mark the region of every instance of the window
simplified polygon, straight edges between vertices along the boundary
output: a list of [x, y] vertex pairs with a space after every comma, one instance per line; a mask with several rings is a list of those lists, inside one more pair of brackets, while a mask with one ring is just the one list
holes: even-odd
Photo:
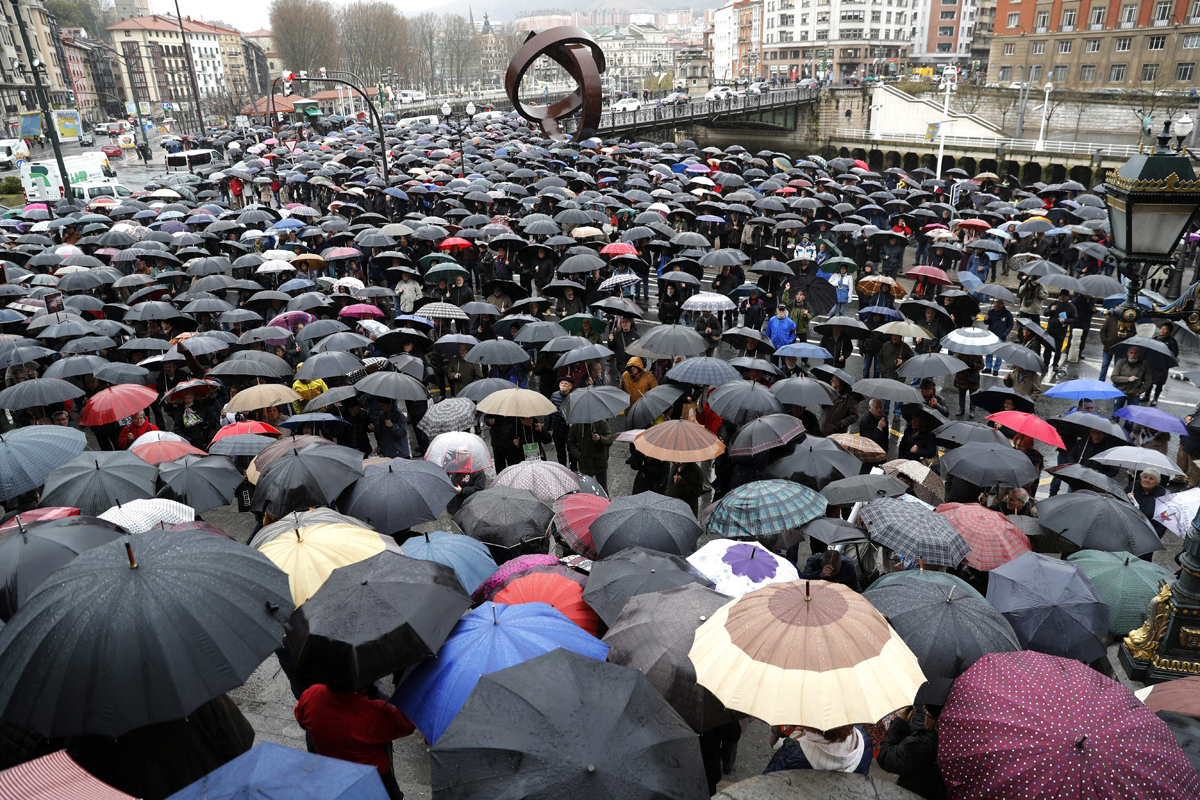
[[1183, 36], [1183, 43], [1182, 45], [1183, 49], [1200, 49], [1200, 34], [1192, 34]]
[[947, 38], [953, 38], [955, 29], [953, 28], [955, 27], [943, 26], [938, 28], [938, 37]]
[[1131, 48], [1131, 37], [1120, 37], [1114, 40], [1114, 52], [1128, 52]]
[[1016, 28], [1019, 23], [1019, 12], [1016, 12], [1007, 14], [1006, 27], [1009, 28]]
[[1155, 35], [1147, 38], [1147, 50], [1152, 51], [1162, 51], [1165, 47], [1166, 36], [1161, 35]]
[[1012, 75], [1012, 67], [1006, 66], [999, 69], [999, 79], [1001, 83], [1006, 83], [1011, 81]]
[[1058, 54], [1070, 54], [1072, 51], [1072, 40], [1059, 40], [1057, 50]]
[[1035, 83], [1040, 81], [1042, 74], [1042, 65], [1034, 65], [1030, 67], [1029, 74], [1029, 82]]
[[1095, 82], [1096, 70], [1096, 65], [1083, 65], [1080, 69], [1079, 81], [1083, 83]]
[[1153, 23], [1156, 26], [1168, 24], [1172, 16], [1172, 11], [1174, 4], [1173, 0], [1161, 0], [1155, 4]]
[[956, 19], [956, 10], [951, 10], [949, 11], [941, 11], [939, 16], [940, 20], [947, 21], [952, 21]]
[[1015, 54], [1015, 43], [1005, 43], [1003, 49], [1003, 54], [1007, 56]]
[[1126, 73], [1126, 65], [1122, 64], [1115, 64], [1110, 66], [1109, 79], [1108, 79], [1110, 83], [1121, 83], [1125, 81]]
[[1133, 28], [1136, 24], [1138, 12], [1138, 4], [1128, 4], [1122, 6], [1120, 22], [1120, 27], [1123, 29]]
[[871, 23], [880, 23], [882, 20], [882, 12], [878, 10], [871, 11]]
[[1175, 79], [1180, 82], [1191, 82], [1195, 75], [1196, 62], [1186, 62], [1177, 64], [1176, 76]]
[[1033, 42], [1031, 49], [1031, 54], [1036, 55], [1041, 55], [1045, 53], [1045, 42]]
[[1106, 18], [1106, 7], [1102, 6], [1096, 6], [1091, 8], [1089, 16], [1089, 30], [1098, 30], [1102, 29]]
[[953, 43], [938, 43], [937, 45], [936, 52], [941, 53], [948, 53], [953, 52]]
[[1074, 30], [1077, 19], [1078, 9], [1065, 9], [1062, 14], [1062, 21], [1060, 30], [1065, 32]]
[[1200, 21], [1200, 0], [1194, 0], [1190, 5], [1188, 16], [1188, 20], [1189, 24], [1194, 24]]
[[1038, 11], [1035, 16], [1035, 32], [1046, 32], [1048, 29], [1049, 15], [1049, 11]]
[[1158, 79], [1159, 71], [1159, 64], [1155, 63], [1142, 64], [1141, 75], [1141, 81], [1144, 83], [1153, 83]]
[[1051, 79], [1054, 83], [1066, 83], [1068, 72], [1068, 67], [1064, 65], [1058, 65], [1053, 68]]

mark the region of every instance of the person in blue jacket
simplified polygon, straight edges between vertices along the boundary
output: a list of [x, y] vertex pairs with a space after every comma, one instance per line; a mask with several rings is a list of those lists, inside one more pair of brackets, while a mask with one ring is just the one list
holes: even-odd
[[787, 313], [787, 308], [781, 304], [776, 309], [776, 315], [767, 322], [766, 333], [776, 350], [795, 341], [796, 324]]

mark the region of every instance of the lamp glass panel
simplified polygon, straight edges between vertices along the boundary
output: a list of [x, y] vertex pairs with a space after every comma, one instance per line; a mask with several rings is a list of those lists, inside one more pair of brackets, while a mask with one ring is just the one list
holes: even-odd
[[1119, 250], [1123, 252], [1129, 252], [1129, 245], [1127, 233], [1127, 227], [1126, 212], [1123, 203], [1119, 207], [1115, 204], [1110, 202], [1108, 207], [1110, 218], [1110, 223], [1114, 246]]
[[1194, 205], [1136, 204], [1133, 207], [1133, 223], [1131, 227], [1132, 240], [1130, 252], [1168, 255], [1176, 245], [1194, 210]]

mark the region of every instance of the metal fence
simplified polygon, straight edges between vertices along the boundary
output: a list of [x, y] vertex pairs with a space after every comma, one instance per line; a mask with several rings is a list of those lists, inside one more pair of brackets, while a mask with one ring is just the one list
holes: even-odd
[[919, 144], [933, 147], [943, 140], [947, 146], [979, 150], [994, 151], [1002, 145], [1007, 152], [1042, 152], [1060, 155], [1074, 155], [1089, 156], [1097, 154], [1119, 158], [1127, 158], [1138, 153], [1138, 145], [1065, 141], [1044, 141], [1039, 150], [1037, 140], [990, 137], [947, 136], [929, 141], [924, 134], [847, 128], [837, 128], [835, 139], [869, 142], [881, 142]]
[[688, 103], [662, 106], [646, 106], [636, 111], [622, 112], [607, 111], [602, 114], [599, 130], [620, 130], [652, 126], [664, 123], [683, 123], [707, 120], [719, 115], [751, 112], [792, 106], [815, 100], [821, 91], [816, 88], [789, 88], [769, 91], [765, 94], [728, 97], [722, 100], [705, 101], [701, 100]]

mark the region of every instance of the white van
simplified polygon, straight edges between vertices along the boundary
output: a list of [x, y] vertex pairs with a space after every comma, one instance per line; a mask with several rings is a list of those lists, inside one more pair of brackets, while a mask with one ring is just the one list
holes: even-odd
[[208, 149], [196, 149], [198, 150], [183, 151], [168, 154], [165, 161], [167, 172], [189, 172], [199, 167], [206, 167], [214, 161], [215, 151]]
[[30, 156], [29, 149], [23, 140], [19, 139], [4, 139], [0, 141], [0, 166], [9, 169], [15, 168], [17, 159], [28, 160]]
[[427, 96], [424, 91], [416, 90], [400, 90], [397, 94], [400, 103], [405, 104], [420, 103], [427, 101]]
[[95, 199], [101, 197], [127, 198], [132, 196], [132, 192], [126, 187], [119, 183], [107, 181], [101, 182], [86, 182], [78, 184], [72, 184], [71, 191], [73, 198], [85, 205]]
[[[56, 202], [65, 196], [63, 182], [55, 159], [24, 163], [21, 168], [21, 183], [27, 202]], [[72, 186], [88, 183], [117, 183], [116, 174], [110, 166], [107, 156], [100, 152], [89, 152], [76, 156], [64, 157], [64, 165], [67, 170], [69, 181]]]
[[402, 128], [417, 125], [421, 125], [436, 126], [441, 122], [441, 118], [435, 114], [401, 118], [397, 123], [397, 127]]

